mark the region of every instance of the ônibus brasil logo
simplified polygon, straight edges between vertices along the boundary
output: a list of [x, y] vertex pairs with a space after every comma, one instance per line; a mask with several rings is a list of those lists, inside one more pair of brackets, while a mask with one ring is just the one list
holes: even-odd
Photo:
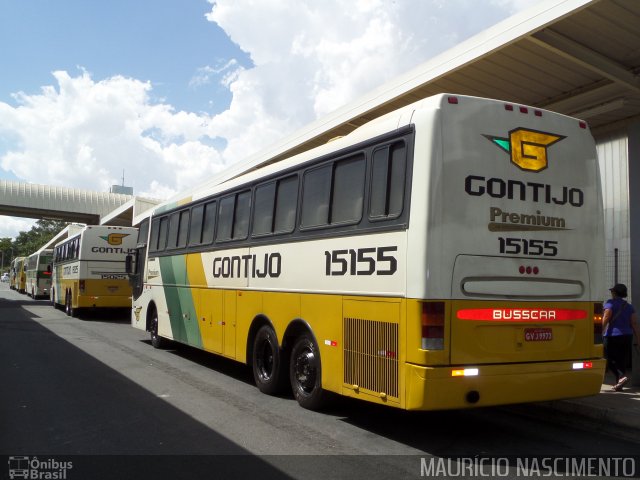
[[523, 128], [517, 128], [510, 131], [508, 138], [486, 135], [482, 135], [501, 149], [510, 154], [511, 162], [523, 170], [537, 172], [547, 168], [548, 164], [547, 152], [547, 148], [567, 137], [559, 135], [545, 132], [530, 130]]
[[111, 245], [122, 245], [123, 241], [124, 238], [130, 234], [115, 233], [111, 233], [107, 236], [101, 236], [99, 237], [106, 241]]

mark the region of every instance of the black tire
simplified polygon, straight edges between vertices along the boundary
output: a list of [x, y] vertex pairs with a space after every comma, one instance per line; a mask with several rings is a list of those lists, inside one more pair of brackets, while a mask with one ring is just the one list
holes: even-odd
[[283, 392], [287, 384], [287, 378], [288, 368], [278, 344], [276, 333], [269, 325], [264, 325], [258, 331], [254, 339], [252, 355], [252, 367], [254, 378], [256, 385], [261, 392], [266, 394], [273, 395]]
[[300, 406], [307, 409], [314, 410], [320, 409], [325, 403], [326, 395], [322, 388], [321, 379], [321, 361], [318, 347], [312, 336], [308, 333], [304, 333], [296, 339], [291, 352], [290, 363], [290, 381], [294, 396]]
[[154, 348], [159, 349], [165, 348], [167, 341], [158, 334], [158, 315], [156, 310], [153, 310], [149, 328], [150, 336], [151, 343]]
[[78, 313], [76, 308], [75, 310], [72, 305], [72, 296], [71, 292], [66, 293], [65, 302], [65, 312], [68, 316], [76, 318]]

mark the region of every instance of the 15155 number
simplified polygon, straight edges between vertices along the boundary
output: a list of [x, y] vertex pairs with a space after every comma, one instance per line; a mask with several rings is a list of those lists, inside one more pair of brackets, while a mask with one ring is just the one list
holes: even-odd
[[535, 256], [557, 256], [558, 252], [558, 241], [538, 240], [534, 240], [506, 237], [499, 237], [500, 251], [501, 254], [506, 254], [519, 255], [519, 254]]
[[397, 246], [390, 246], [386, 247], [376, 247], [342, 250], [325, 251], [326, 276], [363, 275], [393, 275], [397, 270], [397, 259], [391, 252], [397, 251]]

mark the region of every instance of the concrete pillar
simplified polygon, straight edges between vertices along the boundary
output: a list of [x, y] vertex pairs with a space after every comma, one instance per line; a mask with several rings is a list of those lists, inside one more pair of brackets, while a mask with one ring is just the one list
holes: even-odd
[[[629, 179], [629, 202], [630, 265], [631, 280], [630, 291], [630, 299], [636, 311], [636, 315], [640, 317], [640, 122], [636, 122], [628, 127], [628, 157]], [[634, 348], [632, 360], [632, 384], [637, 386], [640, 385], [640, 353]]]

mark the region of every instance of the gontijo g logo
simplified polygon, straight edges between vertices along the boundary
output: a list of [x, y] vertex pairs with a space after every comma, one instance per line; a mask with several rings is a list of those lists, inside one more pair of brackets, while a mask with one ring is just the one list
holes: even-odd
[[111, 245], [122, 245], [123, 241], [123, 237], [124, 238], [130, 234], [114, 233], [112, 233], [107, 236], [103, 236], [99, 237], [106, 241]]
[[511, 156], [511, 162], [523, 170], [538, 172], [548, 167], [547, 148], [566, 137], [550, 133], [519, 128], [509, 131], [509, 137], [505, 138], [488, 135], [482, 135], [492, 142]]

